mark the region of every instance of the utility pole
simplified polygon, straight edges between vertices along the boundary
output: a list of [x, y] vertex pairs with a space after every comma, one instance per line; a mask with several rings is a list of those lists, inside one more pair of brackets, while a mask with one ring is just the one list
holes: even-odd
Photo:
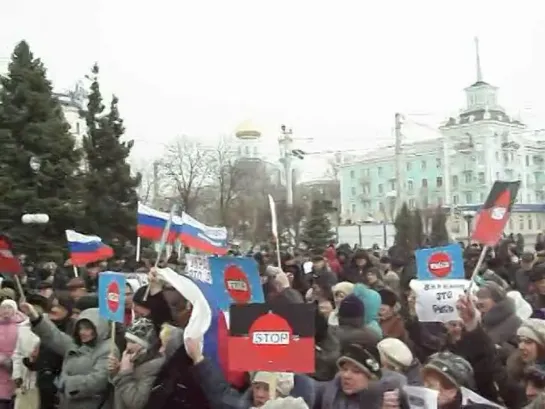
[[153, 162], [153, 170], [152, 183], [153, 199], [152, 201], [154, 209], [157, 205], [158, 207], [159, 191], [159, 163], [157, 160]]
[[292, 157], [293, 132], [291, 128], [287, 129], [285, 125], [281, 125], [281, 137], [279, 138], [279, 142], [281, 149], [281, 153], [283, 160], [284, 170], [285, 174], [286, 190], [286, 203], [288, 207], [293, 207], [293, 180]]
[[395, 116], [395, 167], [396, 189], [396, 207], [395, 205], [396, 213], [401, 208], [403, 200], [403, 169], [402, 134], [401, 130], [402, 122], [402, 116], [400, 113], [396, 113]]

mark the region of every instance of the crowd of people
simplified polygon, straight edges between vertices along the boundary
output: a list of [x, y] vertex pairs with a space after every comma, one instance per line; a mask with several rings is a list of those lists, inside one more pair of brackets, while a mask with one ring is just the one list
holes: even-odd
[[[99, 273], [108, 269], [126, 270], [123, 262], [90, 264], [75, 278], [69, 267], [46, 263], [36, 268], [21, 256], [26, 273], [21, 277], [26, 292], [22, 297], [11, 277], [4, 276], [0, 293], [0, 409], [102, 409], [254, 409], [350, 409], [365, 408], [390, 409], [419, 407], [405, 391], [406, 386], [419, 386], [437, 391], [438, 409], [483, 408], [545, 408], [545, 247], [541, 241], [536, 244], [535, 251], [526, 252], [510, 240], [504, 240], [499, 247], [489, 253], [478, 273], [476, 294], [462, 297], [458, 302], [459, 320], [443, 323], [419, 322], [415, 308], [415, 295], [408, 284], [416, 277], [413, 257], [397, 257], [394, 250], [388, 253], [331, 245], [321, 254], [283, 254], [281, 267], [274, 264], [275, 256], [261, 252], [254, 255], [259, 264], [266, 301], [274, 304], [315, 303], [315, 372], [311, 374], [254, 372], [229, 383], [219, 368], [203, 354], [199, 339], [184, 339], [183, 333], [192, 312], [190, 304], [175, 290], [157, 278], [157, 269], [147, 269], [149, 284], [143, 286], [136, 280], [128, 280], [125, 290], [125, 323], [116, 325], [114, 335], [106, 321], [99, 317], [97, 291]], [[468, 246], [464, 251], [466, 274], [470, 277], [481, 252], [480, 246]], [[472, 391], [482, 398], [482, 403], [467, 401], [464, 391]], [[183, 269], [172, 256], [168, 264], [183, 273]]]

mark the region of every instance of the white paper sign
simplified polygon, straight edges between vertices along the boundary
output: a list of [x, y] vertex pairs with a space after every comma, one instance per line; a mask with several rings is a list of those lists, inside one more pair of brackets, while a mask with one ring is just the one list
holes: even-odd
[[439, 393], [434, 390], [422, 387], [410, 386], [406, 386], [402, 388], [407, 395], [409, 403], [410, 409], [438, 409], [438, 397]]
[[504, 407], [490, 401], [486, 399], [469, 389], [463, 387], [461, 388], [462, 394], [462, 401], [463, 405], [467, 405], [472, 403], [477, 404], [483, 404], [500, 409], [504, 409]]
[[208, 258], [207, 256], [191, 254], [186, 254], [185, 258], [186, 262], [186, 274], [191, 277], [202, 282], [211, 284], [212, 280], [210, 268]]
[[410, 286], [416, 295], [416, 311], [419, 321], [424, 322], [447, 322], [460, 319], [456, 308], [456, 304], [460, 297], [465, 294], [465, 290], [469, 287], [469, 281], [462, 279], [447, 279], [443, 280], [412, 280]]

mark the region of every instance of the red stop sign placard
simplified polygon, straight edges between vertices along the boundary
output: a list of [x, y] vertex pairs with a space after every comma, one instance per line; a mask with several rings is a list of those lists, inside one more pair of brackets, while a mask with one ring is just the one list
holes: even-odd
[[281, 316], [271, 312], [256, 319], [250, 328], [249, 334], [252, 347], [258, 352], [261, 357], [274, 361], [282, 358], [282, 356], [289, 353], [289, 347], [293, 337], [293, 332], [287, 320]]
[[444, 252], [438, 252], [431, 255], [428, 260], [428, 269], [432, 275], [439, 278], [443, 278], [447, 276], [451, 273], [452, 269], [452, 262], [451, 258], [448, 253]]
[[106, 293], [108, 309], [113, 313], [117, 312], [120, 307], [120, 289], [117, 281], [111, 280], [107, 287]]
[[245, 304], [251, 301], [251, 296], [250, 285], [246, 274], [237, 265], [230, 265], [225, 269], [224, 278], [224, 284], [227, 291], [233, 302], [237, 304]]

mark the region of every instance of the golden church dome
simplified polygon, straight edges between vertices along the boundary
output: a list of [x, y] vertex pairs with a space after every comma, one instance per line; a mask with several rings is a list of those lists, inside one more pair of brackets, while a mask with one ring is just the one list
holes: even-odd
[[261, 133], [256, 125], [252, 121], [248, 120], [242, 123], [236, 128], [235, 132], [235, 136], [239, 139], [257, 139], [261, 137]]

